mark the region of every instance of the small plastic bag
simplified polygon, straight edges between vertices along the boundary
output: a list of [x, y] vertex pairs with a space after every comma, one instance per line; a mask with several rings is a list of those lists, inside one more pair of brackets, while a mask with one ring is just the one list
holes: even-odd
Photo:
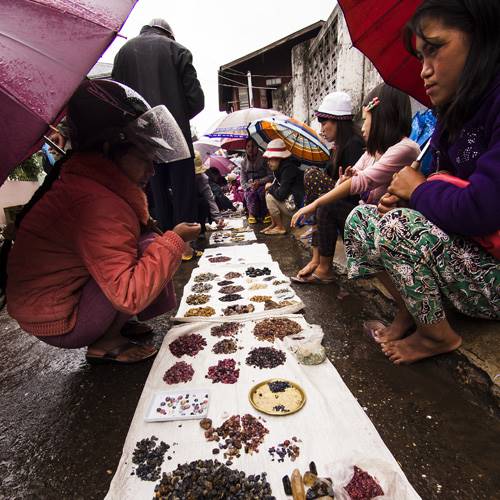
[[314, 365], [322, 363], [326, 358], [326, 353], [322, 343], [324, 335], [323, 331], [319, 325], [311, 325], [309, 329], [305, 329], [297, 334], [286, 337], [283, 340], [288, 349], [295, 355], [299, 363], [306, 365]]
[[350, 496], [347, 492], [345, 488], [350, 482], [354, 473], [354, 464], [366, 472], [376, 481], [383, 490], [384, 494], [372, 498], [379, 500], [407, 500], [419, 498], [411, 486], [405, 479], [403, 474], [397, 470], [397, 467], [383, 460], [376, 458], [367, 458], [360, 453], [354, 453], [352, 457], [347, 459], [343, 459], [327, 465], [326, 469], [328, 476], [332, 479], [334, 487], [335, 499], [344, 500], [351, 500]]

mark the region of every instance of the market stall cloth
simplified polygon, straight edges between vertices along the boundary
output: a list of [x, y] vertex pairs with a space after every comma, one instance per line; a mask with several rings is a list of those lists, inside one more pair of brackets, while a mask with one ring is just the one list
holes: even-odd
[[[229, 265], [222, 263], [218, 266], [214, 264], [196, 268], [193, 272], [190, 280], [184, 288], [184, 292], [177, 312], [173, 320], [178, 322], [221, 321], [227, 322], [251, 319], [259, 319], [277, 315], [282, 315], [299, 312], [305, 305], [290, 286], [290, 279], [282, 273], [277, 263], [268, 261], [260, 263], [255, 262], [247, 265]], [[206, 294], [206, 302], [197, 304], [195, 298], [190, 296]], [[247, 248], [244, 246], [235, 248]]]
[[14, 167], [40, 147], [42, 137], [59, 116], [63, 107], [83, 79], [115, 37], [137, 0], [75, 0], [68, 2], [57, 0], [19, 0], [0, 2], [0, 144], [2, 151], [0, 158], [0, 185]]
[[[198, 420], [162, 422], [144, 422], [154, 394], [158, 391], [178, 389], [184, 393], [197, 389], [209, 390], [208, 417], [219, 427], [229, 416], [249, 414], [257, 418], [262, 417], [261, 423], [269, 430], [259, 448], [259, 453], [247, 454], [242, 451], [240, 458], [233, 457], [231, 468], [243, 471], [247, 474], [261, 474], [265, 471], [272, 488], [272, 494], [278, 499], [287, 499], [282, 487], [282, 478], [296, 468], [306, 472], [310, 460], [315, 462], [320, 476], [331, 475], [335, 477], [354, 465], [360, 465], [378, 480], [388, 500], [411, 500], [420, 498], [409, 483], [375, 428], [345, 384], [332, 364], [328, 361], [316, 366], [299, 365], [288, 350], [285, 363], [272, 369], [261, 369], [245, 364], [250, 350], [256, 347], [267, 347], [274, 344], [257, 340], [253, 334], [255, 322], [244, 322], [235, 338], [239, 348], [235, 354], [217, 355], [212, 352], [213, 345], [221, 339], [210, 334], [213, 324], [198, 323], [174, 327], [167, 333], [148, 377], [129, 430], [119, 464], [106, 497], [109, 500], [142, 499], [153, 498], [156, 481], [142, 481], [133, 471], [132, 455], [138, 441], [154, 436], [171, 446], [160, 469], [167, 473], [176, 469], [177, 465], [199, 459], [218, 459], [224, 463], [223, 450], [215, 456], [213, 452], [218, 443], [207, 441]], [[306, 403], [299, 412], [285, 416], [269, 416], [258, 413], [249, 403], [248, 394], [253, 385], [270, 378], [283, 378], [299, 384], [306, 394]], [[206, 376], [208, 367], [227, 357], [240, 363], [238, 381], [233, 384], [212, 383]], [[181, 358], [174, 357], [169, 347], [172, 342], [184, 334], [200, 334], [206, 341], [206, 347], [194, 357], [185, 355]], [[164, 372], [180, 359], [191, 365], [194, 370], [193, 379], [187, 383], [168, 385], [163, 381]], [[295, 437], [300, 450], [298, 458], [292, 463], [287, 456], [281, 464], [269, 454], [268, 449]], [[307, 323], [302, 316], [292, 315], [287, 317], [307, 329]], [[343, 484], [333, 484], [339, 493], [335, 498], [346, 498]], [[284, 345], [277, 339], [273, 347], [284, 351]]]
[[251, 138], [255, 140], [258, 145], [261, 149], [266, 149], [267, 145], [271, 140], [278, 139], [283, 140], [287, 148], [298, 160], [314, 164], [320, 164], [329, 160], [330, 153], [327, 147], [315, 131], [310, 127], [304, 123], [292, 118], [280, 118], [275, 117], [269, 118], [258, 119], [249, 124], [248, 131]]
[[230, 231], [220, 231], [212, 232], [210, 236], [209, 243], [210, 246], [228, 245], [233, 245], [236, 243], [246, 243], [253, 242], [257, 240], [257, 238], [253, 230], [242, 232], [237, 233]]
[[205, 251], [199, 262], [199, 268], [204, 267], [217, 268], [224, 264], [233, 265], [249, 265], [253, 263], [268, 263], [272, 262], [267, 245], [260, 243], [253, 243], [245, 246], [226, 246], [219, 248], [210, 248]]

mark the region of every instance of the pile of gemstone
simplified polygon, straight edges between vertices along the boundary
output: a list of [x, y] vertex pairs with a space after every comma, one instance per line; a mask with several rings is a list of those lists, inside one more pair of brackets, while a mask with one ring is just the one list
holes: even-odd
[[295, 436], [290, 439], [285, 440], [284, 442], [272, 447], [267, 450], [271, 457], [271, 461], [275, 461], [275, 458], [279, 462], [283, 463], [287, 456], [293, 463], [300, 454], [300, 449], [297, 443], [298, 439]]
[[354, 470], [353, 477], [345, 488], [351, 499], [356, 500], [365, 500], [384, 495], [384, 492], [378, 483], [369, 473], [354, 465]]
[[192, 366], [183, 361], [180, 361], [175, 364], [165, 372], [163, 379], [167, 384], [171, 384], [184, 383], [192, 380], [194, 373]]
[[207, 345], [204, 337], [198, 334], [186, 334], [181, 336], [172, 342], [169, 346], [170, 350], [174, 356], [179, 358], [185, 355], [192, 356], [196, 356]]
[[219, 337], [235, 337], [242, 324], [235, 322], [228, 322], [217, 326], [212, 327], [210, 331], [212, 336]]
[[285, 336], [293, 335], [303, 330], [303, 328], [296, 322], [287, 318], [270, 318], [258, 322], [254, 328], [253, 332], [256, 338], [262, 341], [268, 341], [273, 342], [275, 338], [282, 340]]
[[236, 360], [228, 358], [223, 360], [218, 361], [217, 365], [211, 366], [208, 368], [208, 372], [205, 378], [211, 379], [212, 383], [216, 383], [220, 382], [224, 384], [232, 384], [236, 383], [239, 377], [239, 372], [240, 370], [236, 368]]
[[132, 459], [133, 464], [137, 466], [132, 474], [146, 481], [153, 481], [160, 478], [161, 466], [163, 462], [165, 453], [170, 449], [169, 445], [162, 441], [158, 444], [158, 439], [155, 435], [150, 438], [146, 438], [136, 443], [136, 447], [133, 452]]
[[230, 466], [234, 457], [239, 458], [243, 452], [249, 454], [257, 452], [265, 437], [269, 430], [264, 426], [260, 420], [249, 414], [246, 414], [241, 417], [238, 415], [234, 415], [229, 418], [218, 428], [214, 428], [210, 419], [204, 419], [200, 422], [200, 426], [205, 430], [205, 436], [208, 441], [214, 441], [218, 443], [218, 447], [213, 449], [213, 454], [218, 454], [222, 451], [225, 459], [230, 461], [225, 463]]
[[200, 282], [202, 283], [197, 283], [193, 285], [191, 290], [194, 292], [198, 293], [202, 293], [210, 291], [212, 289], [212, 285], [208, 283]]
[[229, 498], [236, 499], [246, 499], [275, 500], [270, 485], [266, 479], [266, 474], [246, 476], [244, 472], [232, 469], [216, 460], [197, 460], [189, 463], [181, 464], [172, 472], [163, 474], [161, 480], [155, 487], [154, 498], [159, 500], [186, 499], [209, 499], [220, 500]]
[[203, 273], [201, 273], [194, 278], [194, 281], [198, 283], [202, 282], [211, 281], [218, 277], [218, 275], [213, 273], [207, 272]]
[[270, 269], [266, 267], [262, 268], [260, 268], [248, 267], [246, 271], [245, 272], [248, 277], [253, 278], [264, 276], [272, 274], [271, 273]]
[[207, 294], [192, 294], [187, 297], [186, 302], [189, 305], [200, 305], [205, 304], [210, 301], [210, 296]]
[[226, 308], [222, 311], [225, 317], [226, 316], [230, 316], [235, 315], [246, 314], [254, 312], [255, 308], [252, 304], [243, 305], [237, 304], [233, 305], [231, 305]]
[[194, 317], [198, 316], [207, 317], [215, 315], [215, 309], [209, 306], [205, 306], [207, 307], [202, 307], [192, 308], [188, 309], [185, 314], [185, 317]]
[[246, 364], [252, 366], [260, 368], [274, 368], [281, 365], [285, 363], [286, 359], [286, 355], [283, 351], [270, 347], [259, 347], [251, 350], [248, 355], [246, 359]]
[[231, 354], [236, 352], [237, 350], [237, 345], [235, 341], [231, 339], [223, 339], [215, 344], [213, 347], [212, 351], [216, 354]]

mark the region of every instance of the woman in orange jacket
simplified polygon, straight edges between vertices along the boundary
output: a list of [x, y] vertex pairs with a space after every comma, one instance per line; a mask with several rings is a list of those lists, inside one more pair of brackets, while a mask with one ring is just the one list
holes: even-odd
[[196, 238], [200, 229], [198, 224], [181, 224], [163, 234], [155, 234], [148, 210], [144, 189], [154, 170], [154, 162], [165, 163], [190, 156], [187, 146], [177, 125], [164, 105], [152, 108], [136, 93], [127, 87], [109, 80], [83, 82], [68, 104], [68, 114], [73, 152], [69, 158], [52, 171], [24, 213], [8, 263], [7, 301], [9, 314], [18, 321], [22, 329], [49, 344], [64, 348], [87, 347], [88, 362], [106, 362], [133, 363], [153, 356], [157, 352], [154, 347], [133, 343], [122, 335], [131, 317], [142, 313], [144, 320], [172, 308], [176, 304], [171, 280], [180, 263], [185, 243]]

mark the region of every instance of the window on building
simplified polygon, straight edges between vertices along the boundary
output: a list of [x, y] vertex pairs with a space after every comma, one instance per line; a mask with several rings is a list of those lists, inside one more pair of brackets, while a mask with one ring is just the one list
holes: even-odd
[[238, 94], [240, 106], [238, 107], [241, 109], [246, 109], [250, 107], [249, 103], [249, 99], [248, 90], [246, 87], [239, 87], [238, 90]]

